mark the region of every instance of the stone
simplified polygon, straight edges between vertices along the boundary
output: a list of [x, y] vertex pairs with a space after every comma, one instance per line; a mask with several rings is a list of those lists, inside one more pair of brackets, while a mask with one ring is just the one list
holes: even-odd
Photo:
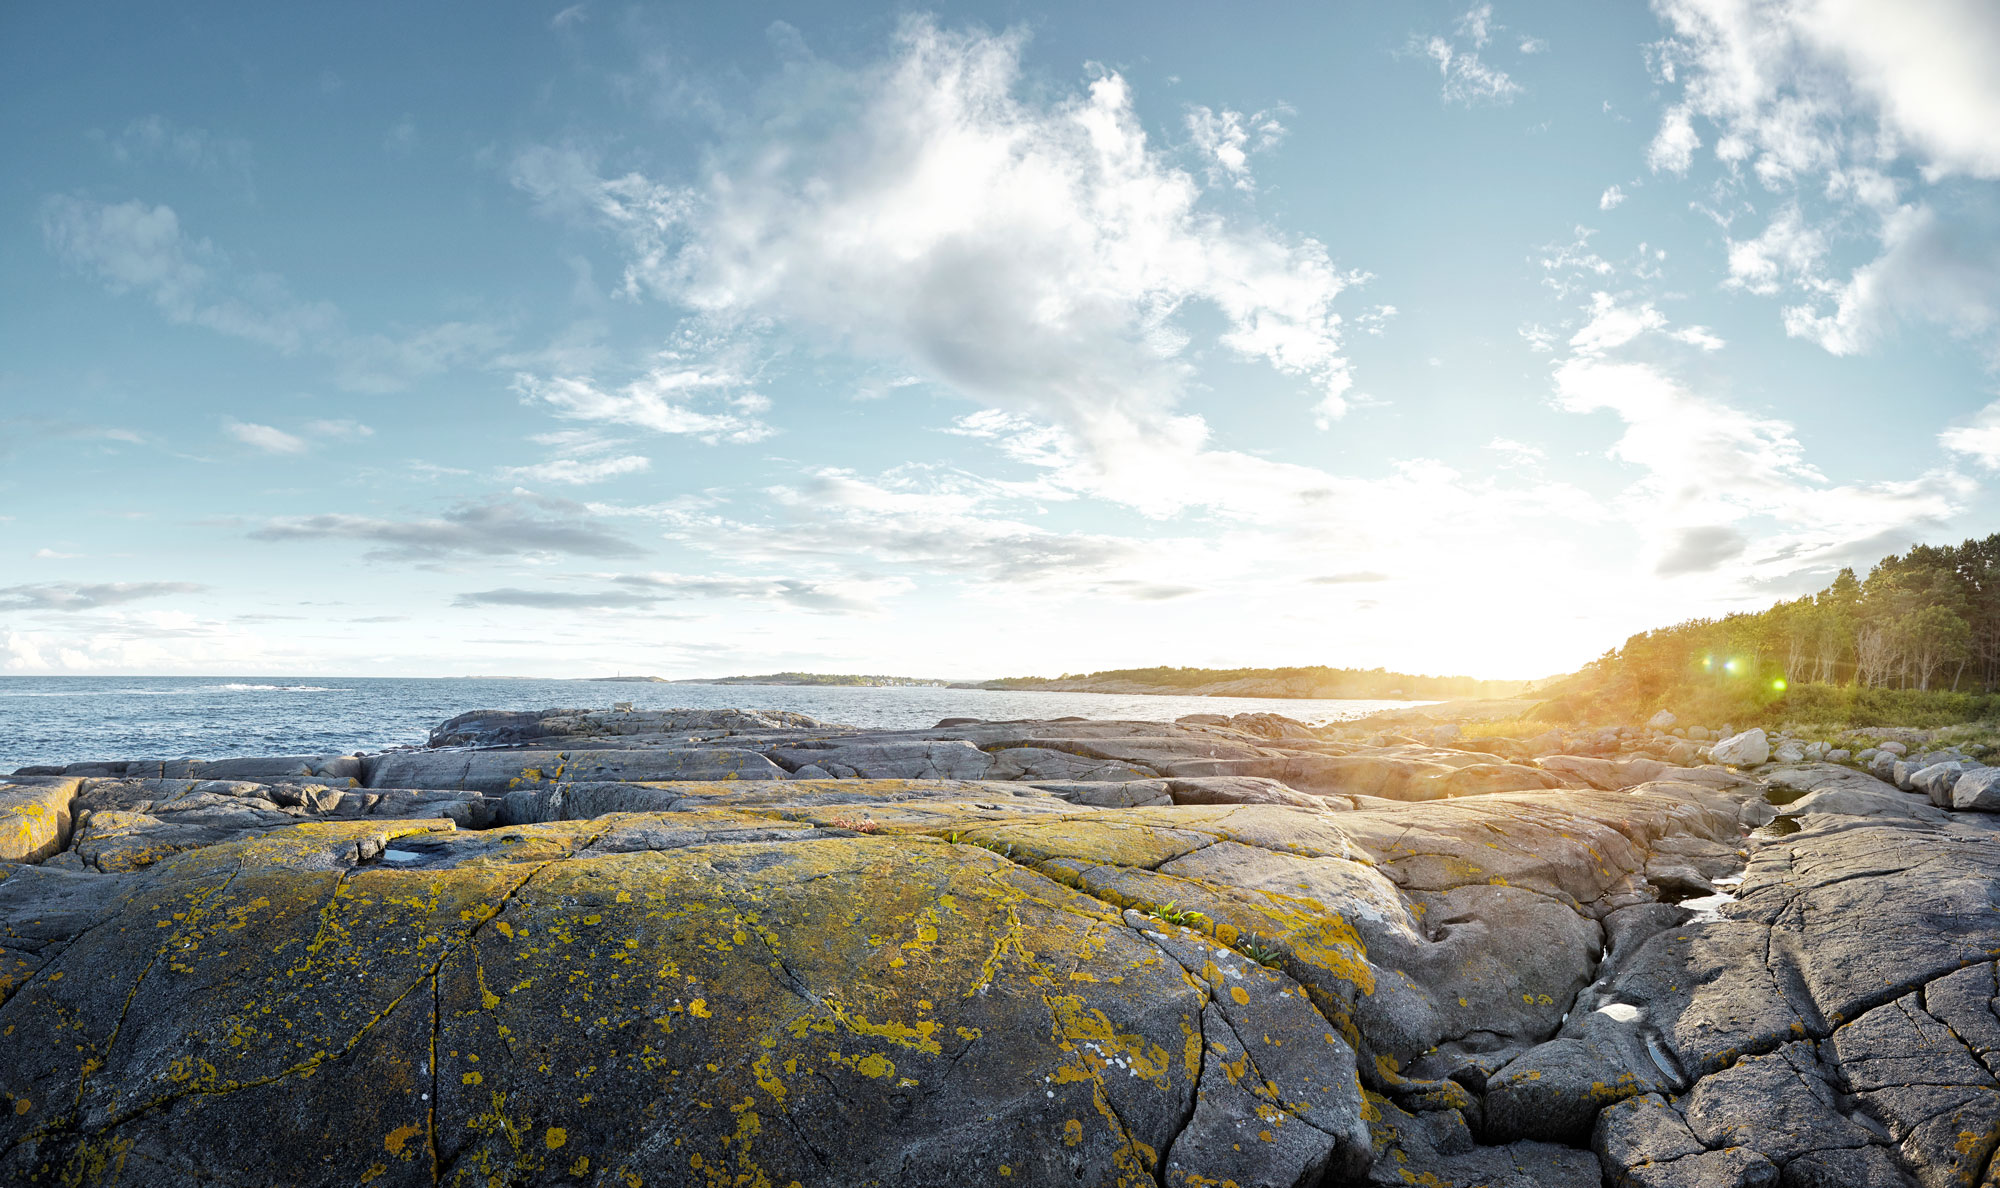
[[1963, 767], [1961, 763], [1953, 761], [1945, 761], [1931, 764], [1911, 773], [1909, 777], [1909, 790], [1923, 793], [1935, 806], [1949, 807], [1952, 787], [1960, 777]]
[[1663, 710], [1651, 716], [1646, 725], [1651, 729], [1658, 731], [1668, 730], [1675, 726], [1678, 720], [1676, 716], [1669, 711]]
[[71, 806], [82, 783], [81, 779], [54, 777], [15, 777], [0, 781], [0, 862], [35, 862], [60, 852], [68, 845], [73, 823]]
[[1951, 787], [1949, 808], [1954, 810], [1990, 813], [2000, 812], [2000, 768], [1985, 767], [1961, 774]]
[[1771, 759], [1771, 750], [1766, 733], [1760, 728], [1753, 728], [1742, 733], [1725, 738], [1712, 747], [1711, 756], [1715, 762], [1732, 766], [1757, 766]]
[[1891, 755], [1899, 757], [1908, 754], [1908, 748], [1905, 743], [1898, 741], [1886, 741], [1878, 744], [1878, 749]]

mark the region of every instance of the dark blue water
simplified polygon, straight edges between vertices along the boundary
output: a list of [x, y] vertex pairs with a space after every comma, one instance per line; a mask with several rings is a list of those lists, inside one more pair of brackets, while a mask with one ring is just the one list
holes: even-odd
[[0, 677], [0, 773], [26, 765], [101, 759], [221, 758], [265, 754], [345, 753], [423, 742], [431, 726], [465, 710], [605, 706], [628, 700], [640, 708], [725, 707], [790, 710], [838, 724], [880, 728], [920, 728], [952, 716], [1007, 720], [1069, 716], [1169, 721], [1189, 713], [1275, 712], [1313, 725], [1350, 718], [1411, 702], [1186, 697], [899, 687], [874, 688], [687, 685], [486, 678], [68, 677]]

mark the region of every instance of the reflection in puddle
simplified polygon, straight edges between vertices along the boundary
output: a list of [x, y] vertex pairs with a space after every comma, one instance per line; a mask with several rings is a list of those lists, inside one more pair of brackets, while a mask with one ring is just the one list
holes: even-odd
[[1795, 818], [1787, 816], [1776, 817], [1772, 822], [1753, 831], [1751, 836], [1768, 840], [1786, 836], [1799, 832], [1801, 827]]
[[1774, 782], [1767, 785], [1763, 798], [1772, 805], [1781, 807], [1792, 803], [1809, 794], [1810, 789], [1786, 785], [1781, 783]]

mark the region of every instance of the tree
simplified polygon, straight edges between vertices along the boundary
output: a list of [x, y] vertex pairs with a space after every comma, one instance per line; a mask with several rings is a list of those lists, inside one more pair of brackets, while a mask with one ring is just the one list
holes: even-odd
[[1943, 663], [1959, 661], [1970, 652], [1971, 626], [1959, 615], [1943, 605], [1929, 605], [1900, 621], [1900, 633], [1915, 670], [1919, 689], [1928, 689], [1931, 677]]

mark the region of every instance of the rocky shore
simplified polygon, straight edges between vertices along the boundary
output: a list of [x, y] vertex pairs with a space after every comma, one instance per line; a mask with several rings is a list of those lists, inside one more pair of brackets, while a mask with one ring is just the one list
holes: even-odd
[[1198, 715], [1175, 722], [946, 720], [931, 730], [869, 732], [766, 711], [467, 713], [439, 726], [421, 750], [219, 760], [108, 760], [0, 777], [0, 1181], [34, 1184], [1066, 1185], [1923, 1186], [1994, 1184], [2000, 1120], [2000, 770], [1927, 737], [1803, 738], [1654, 723], [1511, 738], [1422, 714], [1314, 729], [1275, 715]]

